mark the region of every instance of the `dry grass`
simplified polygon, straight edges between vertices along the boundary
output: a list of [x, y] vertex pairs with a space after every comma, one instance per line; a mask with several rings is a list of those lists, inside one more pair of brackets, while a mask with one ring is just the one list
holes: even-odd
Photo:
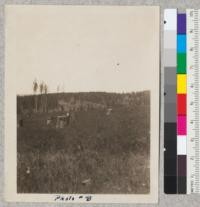
[[108, 117], [104, 110], [98, 110], [80, 111], [75, 114], [75, 119], [67, 128], [63, 129], [48, 128], [43, 122], [49, 114], [32, 114], [32, 116], [27, 118], [24, 115], [24, 127], [18, 128], [17, 135], [17, 149], [18, 153], [17, 172], [17, 190], [21, 193], [117, 193], [132, 193], [143, 194], [149, 192], [150, 173], [149, 166], [149, 149], [150, 143], [149, 136], [149, 110], [138, 106], [138, 108], [129, 108], [123, 107], [114, 109]]
[[[128, 157], [125, 155], [120, 156], [104, 155], [99, 155], [94, 152], [85, 152], [75, 157], [61, 151], [54, 154], [47, 152], [44, 154], [38, 153], [31, 153], [24, 155], [18, 157], [18, 188], [21, 192], [28, 193], [26, 192], [37, 193], [148, 193], [149, 187], [149, 172], [148, 163], [143, 164], [143, 160], [147, 160], [147, 157], [130, 153]], [[90, 183], [83, 184], [82, 181], [86, 180], [90, 178]], [[27, 175], [27, 167], [30, 167], [30, 173]]]

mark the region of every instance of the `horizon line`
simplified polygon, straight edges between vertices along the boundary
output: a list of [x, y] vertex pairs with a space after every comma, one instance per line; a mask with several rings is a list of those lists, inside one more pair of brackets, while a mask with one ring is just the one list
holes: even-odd
[[[122, 94], [128, 94], [142, 92], [150, 92], [150, 90], [135, 90], [137, 91], [123, 92], [124, 91], [120, 92], [115, 92], [99, 91], [87, 91], [71, 92], [49, 92], [46, 94], [65, 94], [69, 93], [67, 94], [72, 93], [70, 94], [75, 93], [73, 94], [78, 93], [107, 93]], [[35, 93], [37, 94], [32, 93], [30, 94], [17, 94], [17, 96], [24, 96], [39, 95], [43, 95], [46, 93]]]

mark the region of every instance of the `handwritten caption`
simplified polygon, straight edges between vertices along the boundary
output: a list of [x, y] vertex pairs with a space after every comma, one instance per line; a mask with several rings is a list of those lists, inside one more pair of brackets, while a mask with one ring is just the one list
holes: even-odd
[[68, 202], [66, 201], [70, 202], [77, 201], [88, 202], [92, 200], [92, 196], [90, 195], [81, 195], [77, 196], [69, 195], [56, 195], [54, 199], [54, 201], [59, 201]]

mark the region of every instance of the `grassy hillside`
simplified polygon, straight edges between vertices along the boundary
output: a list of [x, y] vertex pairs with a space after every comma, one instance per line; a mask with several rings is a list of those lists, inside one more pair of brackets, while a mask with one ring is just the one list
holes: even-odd
[[[17, 131], [17, 149], [18, 153], [17, 172], [18, 192], [23, 193], [149, 193], [149, 173], [150, 121], [150, 96], [149, 92], [144, 92], [127, 94], [107, 93], [102, 93], [94, 92], [92, 93], [76, 93], [54, 94], [48, 94], [48, 110], [45, 112], [39, 111], [34, 113], [34, 96], [17, 96], [18, 117], [23, 120], [23, 126], [19, 127]], [[49, 116], [61, 115], [66, 112], [58, 110], [58, 100], [61, 99], [67, 103], [75, 104], [79, 103], [79, 107], [76, 111], [71, 110], [70, 113], [73, 117], [68, 126], [61, 129], [47, 126], [46, 121]], [[89, 107], [85, 108], [85, 103], [96, 103]], [[99, 107], [98, 103], [105, 107]], [[112, 109], [109, 114], [107, 110]]]

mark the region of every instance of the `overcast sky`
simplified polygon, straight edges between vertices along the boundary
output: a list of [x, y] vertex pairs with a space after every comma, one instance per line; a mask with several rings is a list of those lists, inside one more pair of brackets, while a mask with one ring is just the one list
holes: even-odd
[[7, 23], [7, 27], [6, 31], [8, 43], [7, 50], [7, 56], [8, 66], [16, 72], [17, 82], [17, 94], [33, 94], [32, 85], [35, 78], [39, 82], [43, 81], [47, 83], [50, 92], [56, 92], [58, 85], [67, 92], [94, 91], [119, 92], [128, 92], [151, 89], [154, 77], [158, 69], [158, 26], [159, 22], [157, 9], [145, 7], [111, 7], [107, 6], [101, 7], [93, 7], [87, 6], [83, 8], [77, 6], [73, 8], [69, 6], [47, 7], [20, 7], [14, 10], [10, 8], [6, 18]]

